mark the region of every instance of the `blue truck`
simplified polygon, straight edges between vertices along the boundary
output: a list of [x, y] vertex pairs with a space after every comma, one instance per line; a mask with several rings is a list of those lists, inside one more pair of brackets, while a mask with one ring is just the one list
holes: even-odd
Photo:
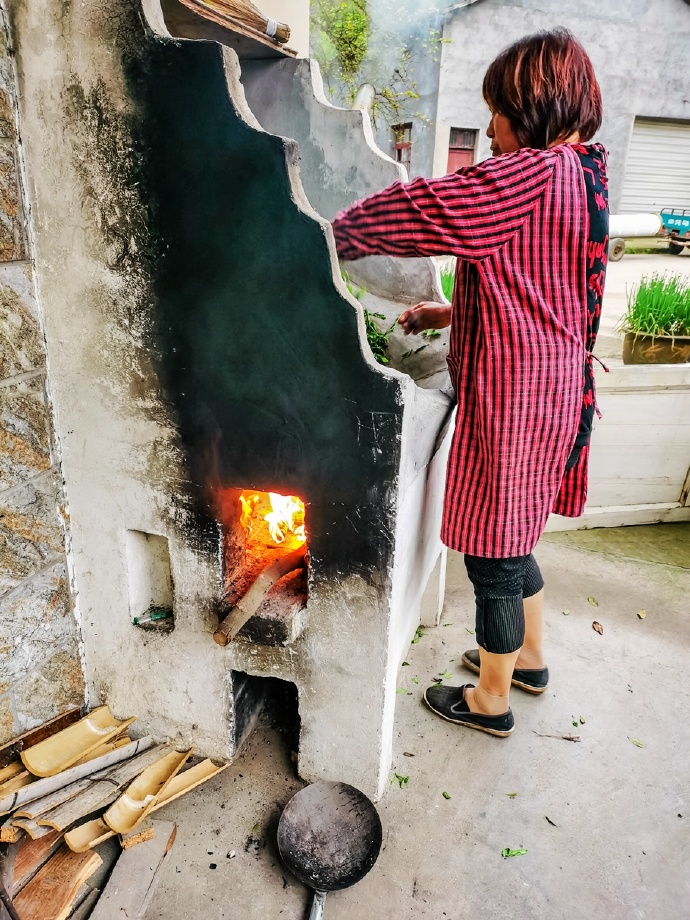
[[680, 209], [666, 208], [661, 210], [660, 214], [662, 222], [664, 235], [668, 238], [669, 242], [668, 249], [671, 254], [680, 255], [686, 246], [690, 248], [690, 209]]

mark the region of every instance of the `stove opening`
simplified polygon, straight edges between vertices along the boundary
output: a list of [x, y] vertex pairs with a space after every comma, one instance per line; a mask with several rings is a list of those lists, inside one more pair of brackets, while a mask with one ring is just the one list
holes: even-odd
[[246, 489], [222, 489], [216, 496], [216, 504], [223, 527], [224, 579], [224, 596], [219, 613], [227, 635], [216, 634], [215, 639], [223, 644], [239, 635], [261, 644], [270, 645], [286, 644], [294, 639], [300, 632], [300, 614], [306, 605], [308, 589], [307, 564], [307, 536], [304, 501], [297, 496]]
[[297, 687], [294, 683], [276, 678], [265, 678], [249, 675], [243, 672], [233, 671], [232, 676], [235, 721], [234, 726], [234, 740], [237, 751], [241, 747], [256, 726], [259, 720], [279, 736], [283, 750], [293, 766], [297, 764], [299, 746], [300, 724]]

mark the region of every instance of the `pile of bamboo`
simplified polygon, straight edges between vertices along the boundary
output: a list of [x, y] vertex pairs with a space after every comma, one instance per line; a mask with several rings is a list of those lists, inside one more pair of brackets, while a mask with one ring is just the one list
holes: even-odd
[[192, 751], [177, 752], [167, 745], [155, 745], [149, 736], [132, 741], [125, 732], [135, 719], [116, 720], [106, 705], [83, 716], [77, 708], [20, 737], [0, 748], [0, 816], [5, 816], [0, 829], [0, 920], [86, 920], [110, 920], [143, 917], [162, 863], [174, 842], [175, 826], [169, 822], [151, 820], [152, 813], [224, 770], [206, 759], [193, 764]]

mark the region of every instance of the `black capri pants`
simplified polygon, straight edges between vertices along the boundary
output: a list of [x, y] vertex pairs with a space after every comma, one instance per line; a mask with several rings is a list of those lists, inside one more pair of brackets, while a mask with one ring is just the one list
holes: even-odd
[[476, 603], [476, 637], [479, 646], [489, 653], [508, 654], [518, 650], [524, 643], [525, 626], [523, 600], [536, 594], [543, 588], [544, 582], [534, 556], [526, 556], [492, 559], [468, 555], [464, 557], [467, 572], [474, 588]]

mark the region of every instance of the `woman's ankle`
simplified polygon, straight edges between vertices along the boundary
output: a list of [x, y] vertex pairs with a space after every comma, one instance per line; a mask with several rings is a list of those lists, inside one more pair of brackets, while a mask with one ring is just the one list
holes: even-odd
[[472, 712], [492, 715], [501, 715], [506, 712], [510, 708], [508, 695], [502, 696], [498, 696], [490, 693], [480, 686], [465, 691], [465, 697], [469, 707]]
[[545, 663], [542, 649], [530, 648], [524, 645], [520, 650], [515, 666], [518, 669], [532, 670], [533, 669], [544, 669]]

